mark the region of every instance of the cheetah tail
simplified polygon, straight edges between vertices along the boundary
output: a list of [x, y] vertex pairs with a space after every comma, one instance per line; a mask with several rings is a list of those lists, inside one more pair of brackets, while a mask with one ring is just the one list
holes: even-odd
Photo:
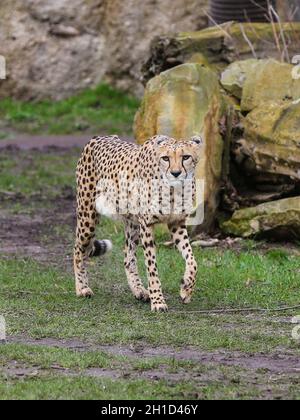
[[96, 257], [101, 256], [112, 250], [112, 248], [113, 246], [111, 241], [109, 240], [104, 240], [98, 241], [100, 240], [95, 240], [91, 251], [89, 256], [92, 257]]

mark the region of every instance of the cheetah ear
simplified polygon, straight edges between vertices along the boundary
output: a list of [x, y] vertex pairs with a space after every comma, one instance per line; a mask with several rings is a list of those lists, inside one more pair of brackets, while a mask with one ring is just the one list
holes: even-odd
[[159, 136], [155, 136], [154, 140], [155, 139], [157, 145], [160, 145], [169, 139], [169, 137], [162, 135], [157, 135]]
[[199, 136], [194, 136], [191, 138], [191, 142], [195, 144], [200, 146], [204, 144], [204, 140], [202, 136], [198, 135]]

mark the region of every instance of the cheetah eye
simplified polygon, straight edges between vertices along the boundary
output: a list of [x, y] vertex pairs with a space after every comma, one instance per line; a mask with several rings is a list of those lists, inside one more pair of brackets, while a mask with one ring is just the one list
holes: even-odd
[[192, 157], [189, 155], [184, 155], [182, 159], [184, 160], [182, 161], [186, 161], [190, 159]]
[[167, 156], [162, 156], [164, 157], [160, 158], [166, 162], [169, 162], [169, 157]]

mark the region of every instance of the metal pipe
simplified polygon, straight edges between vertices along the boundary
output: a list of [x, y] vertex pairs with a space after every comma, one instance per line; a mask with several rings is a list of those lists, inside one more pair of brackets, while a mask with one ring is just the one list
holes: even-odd
[[248, 22], [246, 21], [257, 22], [269, 22], [268, 13], [268, 4], [275, 6], [275, 0], [212, 0], [210, 2], [210, 15], [212, 19], [212, 23], [214, 22], [218, 24], [224, 23], [229, 21]]

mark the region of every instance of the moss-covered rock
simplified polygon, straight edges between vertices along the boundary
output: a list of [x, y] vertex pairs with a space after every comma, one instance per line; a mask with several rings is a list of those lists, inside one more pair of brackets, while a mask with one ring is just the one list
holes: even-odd
[[229, 65], [227, 69], [222, 73], [221, 78], [221, 83], [225, 90], [239, 99], [242, 99], [243, 89], [250, 70], [254, 68], [259, 65], [260, 61], [256, 59], [248, 59], [250, 60], [239, 61], [232, 63], [234, 64]]
[[[290, 101], [298, 100], [300, 97], [300, 79], [295, 79], [293, 76], [293, 72], [294, 66], [286, 63], [282, 63], [272, 59], [268, 60], [261, 60], [255, 65], [253, 65], [253, 61], [248, 62], [249, 64], [248, 70], [245, 79], [242, 93], [241, 110], [247, 112], [259, 107], [263, 108], [267, 102]], [[247, 62], [243, 65], [247, 66]]]
[[[145, 83], [155, 76], [166, 70], [183, 63], [192, 62], [204, 64], [209, 67], [217, 71], [224, 71], [228, 64], [238, 61], [256, 58], [261, 59], [266, 59], [271, 57], [280, 61], [282, 60], [282, 56], [283, 46], [279, 48], [275, 40], [274, 31], [279, 35], [281, 28], [278, 24], [260, 23], [248, 23], [242, 24], [230, 22], [225, 24], [213, 27], [197, 32], [183, 32], [173, 36], [164, 36], [155, 38], [152, 44], [149, 58], [143, 68], [143, 79]], [[300, 48], [300, 23], [284, 23], [282, 26], [285, 36], [289, 41], [289, 49], [290, 57], [299, 54]]]
[[243, 121], [244, 129], [244, 138], [240, 140], [239, 155], [237, 158], [246, 167], [248, 172], [270, 174], [287, 176], [300, 183], [300, 139], [299, 135], [300, 125], [300, 102], [292, 103], [269, 102], [251, 111]]
[[250, 237], [254, 235], [268, 233], [279, 234], [283, 232], [286, 238], [286, 239], [300, 238], [300, 197], [296, 197], [263, 204], [256, 207], [239, 210], [235, 212], [230, 220], [222, 224], [222, 229], [228, 234], [232, 234], [236, 236], [246, 237]]
[[248, 112], [257, 107], [263, 107], [266, 102], [278, 101], [287, 102], [296, 100], [300, 98], [300, 79], [293, 78], [293, 72], [294, 66], [290, 64], [280, 62], [273, 59], [258, 60], [256, 59], [248, 59], [250, 60], [238, 61], [228, 66], [221, 76], [221, 83], [225, 90], [237, 98], [241, 100], [241, 111]]
[[143, 101], [135, 120], [135, 137], [140, 144], [156, 134], [168, 135], [177, 139], [188, 139], [195, 135], [203, 135], [204, 139], [203, 154], [197, 168], [197, 179], [205, 179], [205, 192], [206, 214], [205, 223], [203, 229], [208, 229], [214, 217], [217, 204], [222, 167], [223, 140], [219, 132], [219, 121], [225, 109], [221, 94], [217, 75], [212, 71], [197, 64], [184, 64], [162, 73], [150, 81], [147, 85]]

